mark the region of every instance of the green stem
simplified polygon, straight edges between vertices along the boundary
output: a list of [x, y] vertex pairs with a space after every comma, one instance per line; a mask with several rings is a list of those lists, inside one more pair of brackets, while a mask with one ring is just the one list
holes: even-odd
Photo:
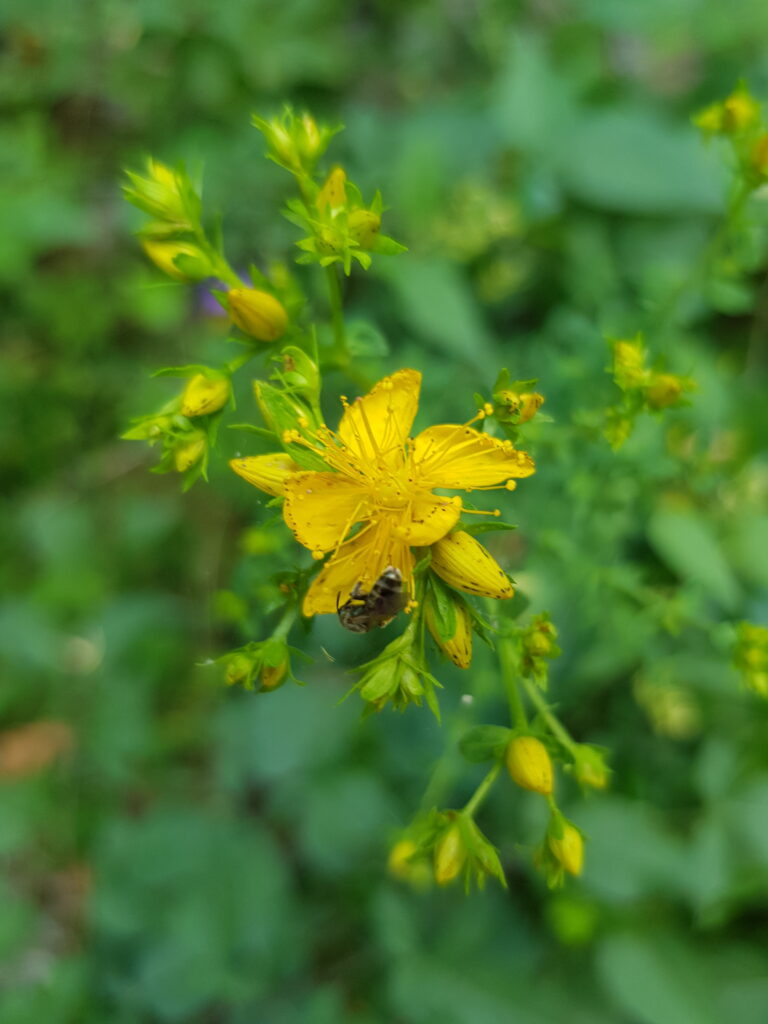
[[298, 607], [295, 603], [291, 603], [284, 609], [283, 614], [280, 620], [272, 634], [272, 639], [285, 640], [298, 614]]
[[420, 802], [420, 811], [423, 812], [442, 803], [444, 796], [461, 773], [461, 769], [465, 763], [458, 750], [458, 742], [468, 723], [470, 716], [470, 706], [462, 703], [453, 717], [447, 730], [444, 753], [440, 757], [435, 765]]
[[496, 779], [501, 769], [501, 762], [496, 762], [488, 772], [477, 788], [472, 796], [462, 810], [463, 814], [469, 817], [473, 817], [477, 810], [484, 800]]
[[498, 640], [498, 652], [503, 684], [506, 692], [512, 726], [516, 728], [527, 728], [528, 720], [518, 686], [515, 644], [511, 638], [503, 637]]
[[523, 677], [522, 682], [528, 696], [547, 725], [553, 736], [575, 757], [578, 745], [549, 707], [544, 696], [536, 684]]
[[229, 361], [225, 364], [225, 368], [230, 375], [232, 375], [253, 358], [254, 358], [257, 353], [255, 350], [251, 350]]
[[350, 361], [347, 351], [341, 290], [336, 268], [333, 264], [325, 268], [334, 338], [334, 353], [340, 366], [345, 366]]
[[195, 237], [201, 249], [207, 256], [214, 274], [232, 288], [243, 288], [243, 282], [230, 266], [227, 261], [210, 242], [202, 226], [197, 224], [194, 231]]

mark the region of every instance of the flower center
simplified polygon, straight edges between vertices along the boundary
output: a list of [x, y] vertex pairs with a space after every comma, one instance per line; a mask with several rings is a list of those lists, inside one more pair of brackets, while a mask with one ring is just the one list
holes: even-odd
[[409, 502], [410, 498], [406, 489], [393, 477], [378, 478], [372, 488], [372, 495], [374, 503], [381, 508], [390, 509], [403, 509]]

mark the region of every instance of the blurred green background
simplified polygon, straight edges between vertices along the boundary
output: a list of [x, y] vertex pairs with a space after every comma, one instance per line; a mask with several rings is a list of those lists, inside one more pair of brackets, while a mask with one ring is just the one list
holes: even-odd
[[[719, 148], [702, 146], [688, 118], [745, 76], [757, 97], [768, 98], [768, 7], [760, 0], [609, 0], [451, 3], [228, 0], [94, 0], [75, 5], [7, 0], [0, 15], [0, 287], [4, 312], [0, 361], [0, 666], [0, 1018], [4, 1024], [185, 1021], [203, 1024], [718, 1024], [768, 1021], [768, 717], [765, 704], [741, 690], [720, 633], [741, 617], [764, 622], [768, 608], [766, 317], [758, 312], [767, 251], [759, 220], [739, 251], [684, 288], [724, 208], [726, 176]], [[574, 735], [613, 749], [613, 788], [587, 800], [563, 787], [564, 806], [589, 837], [584, 879], [552, 895], [529, 865], [543, 825], [537, 798], [499, 784], [480, 822], [500, 849], [511, 887], [464, 898], [458, 890], [413, 892], [386, 875], [388, 845], [417, 807], [425, 777], [447, 741], [426, 710], [360, 720], [355, 699], [336, 707], [360, 648], [327, 619], [309, 642], [320, 660], [296, 671], [310, 684], [262, 697], [223, 689], [205, 660], [267, 629], [258, 609], [269, 587], [257, 524], [270, 515], [219, 458], [206, 485], [181, 496], [176, 478], [150, 476], [151, 454], [116, 438], [130, 418], [165, 400], [169, 385], [148, 372], [221, 352], [224, 329], [192, 290], [162, 281], [131, 237], [138, 220], [119, 198], [120, 170], [150, 154], [204, 168], [208, 208], [220, 207], [233, 265], [285, 256], [296, 235], [278, 214], [290, 182], [268, 161], [248, 115], [277, 113], [285, 99], [348, 127], [331, 150], [367, 194], [379, 186], [391, 208], [384, 226], [412, 252], [353, 276], [347, 291], [351, 318], [374, 324], [391, 346], [372, 371], [412, 365], [425, 371], [423, 423], [472, 412], [472, 390], [488, 391], [500, 366], [538, 379], [550, 418], [529, 431], [539, 470], [509, 502], [520, 531], [494, 545], [532, 601], [557, 621], [564, 653], [554, 667], [553, 692]], [[646, 327], [651, 350], [700, 383], [690, 409], [643, 422], [617, 455], [599, 437], [601, 410], [615, 398], [604, 337]], [[476, 694], [467, 721], [504, 721], [491, 659], [479, 658], [468, 674], [440, 669], [449, 722], [465, 690]], [[467, 798], [481, 769], [458, 765], [449, 804]], [[286, 545], [269, 556], [289, 564], [296, 552]]]

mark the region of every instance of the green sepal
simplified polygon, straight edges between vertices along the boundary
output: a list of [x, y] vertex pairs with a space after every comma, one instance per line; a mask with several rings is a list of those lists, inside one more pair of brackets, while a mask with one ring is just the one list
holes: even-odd
[[479, 725], [469, 729], [462, 737], [459, 743], [459, 749], [464, 758], [471, 763], [480, 763], [499, 759], [503, 754], [512, 736], [512, 730], [505, 727], [493, 725]]

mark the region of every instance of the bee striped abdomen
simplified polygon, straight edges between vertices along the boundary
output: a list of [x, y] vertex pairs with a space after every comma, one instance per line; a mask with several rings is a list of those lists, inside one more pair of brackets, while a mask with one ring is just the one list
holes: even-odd
[[376, 626], [384, 627], [403, 609], [407, 601], [407, 596], [404, 592], [402, 575], [399, 569], [389, 566], [381, 574], [368, 593], [363, 592], [359, 582], [355, 584], [346, 602], [337, 608], [340, 623], [345, 628], [354, 632], [367, 632]]

